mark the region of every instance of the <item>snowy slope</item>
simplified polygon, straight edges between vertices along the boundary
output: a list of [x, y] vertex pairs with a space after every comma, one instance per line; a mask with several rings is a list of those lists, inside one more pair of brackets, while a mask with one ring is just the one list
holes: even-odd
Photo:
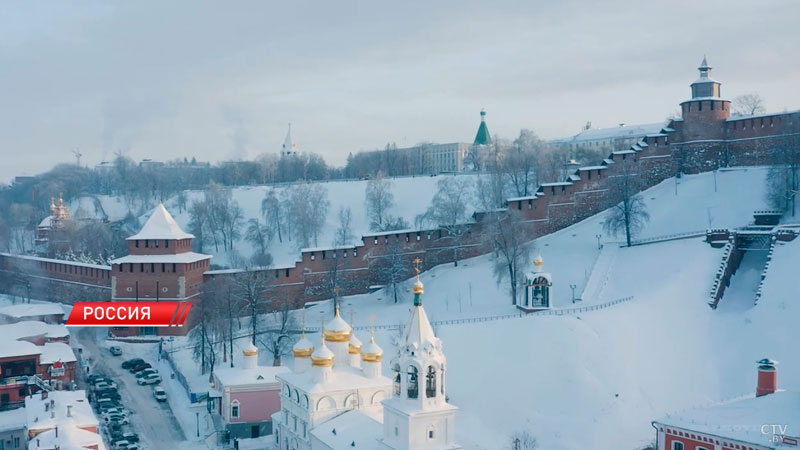
[[[352, 211], [352, 233], [360, 243], [360, 236], [369, 232], [365, 208], [365, 192], [367, 181], [333, 181], [321, 183], [328, 191], [328, 198], [330, 205], [326, 222], [318, 242], [318, 246], [333, 245], [335, 231], [338, 227], [338, 212], [340, 207], [350, 207]], [[409, 224], [413, 224], [416, 216], [424, 212], [429, 206], [430, 202], [436, 191], [436, 183], [446, 175], [432, 177], [417, 177], [397, 178], [392, 180], [395, 207], [389, 212], [393, 215], [403, 217]], [[271, 187], [264, 186], [233, 188], [233, 197], [244, 210], [245, 222], [252, 218], [264, 219], [261, 213], [261, 202]], [[276, 266], [292, 265], [300, 256], [298, 245], [295, 241], [288, 241], [284, 235], [284, 243], [279, 243], [276, 236], [270, 250]], [[186, 229], [190, 219], [188, 212], [178, 213], [178, 209], [169, 201], [166, 206], [179, 224]], [[254, 252], [250, 244], [242, 240], [233, 246], [241, 256], [248, 257]], [[223, 265], [228, 264], [228, 256], [221, 252], [212, 259], [212, 264]], [[189, 201], [203, 199], [202, 191], [189, 191]], [[213, 245], [203, 250], [214, 253]], [[275, 189], [279, 192], [287, 188], [282, 186]], [[459, 175], [469, 177], [472, 175]]]
[[[800, 240], [777, 247], [758, 307], [715, 312], [707, 306], [707, 292], [722, 253], [697, 238], [620, 249], [603, 273], [608, 279], [600, 298], [585, 298], [583, 304], [599, 304], [619, 297], [634, 296], [634, 300], [601, 310], [566, 316], [538, 316], [446, 325], [435, 322], [460, 318], [477, 319], [515, 313], [506, 291], [494, 281], [489, 255], [465, 260], [457, 268], [448, 263], [422, 274], [425, 290], [424, 303], [448, 358], [448, 394], [452, 403], [460, 407], [456, 431], [463, 441], [474, 442], [487, 449], [504, 448], [509, 435], [522, 429], [532, 432], [544, 449], [633, 449], [655, 438], [649, 422], [670, 413], [750, 393], [755, 387], [755, 360], [767, 356], [781, 361], [779, 382], [783, 388], [800, 390], [800, 364], [794, 348], [798, 338], [795, 323], [800, 308], [794, 300], [800, 287], [792, 264], [800, 255]], [[713, 227], [736, 227], [750, 222], [752, 211], [763, 208], [764, 168], [718, 172], [715, 194], [712, 173], [683, 177], [676, 197], [672, 179], [644, 192], [653, 218], [643, 234], [648, 237], [704, 229], [711, 217]], [[534, 242], [543, 251], [545, 269], [553, 274], [555, 307], [571, 307], [569, 283], [581, 284], [591, 272], [598, 254], [596, 234], [602, 233], [602, 214]], [[356, 326], [385, 325], [405, 323], [411, 302], [408, 282], [397, 305], [386, 291], [343, 298], [343, 314], [348, 320], [352, 311]], [[387, 372], [398, 331], [378, 329], [376, 339], [386, 353], [384, 368]], [[331, 315], [331, 304], [325, 303], [299, 312], [312, 327]], [[193, 365], [188, 351], [176, 356], [186, 368]], [[362, 327], [355, 332], [364, 341], [369, 334]], [[198, 373], [191, 377], [201, 385], [203, 376]], [[261, 364], [268, 364], [269, 355], [261, 354]], [[614, 245], [605, 235], [602, 240], [607, 247]]]

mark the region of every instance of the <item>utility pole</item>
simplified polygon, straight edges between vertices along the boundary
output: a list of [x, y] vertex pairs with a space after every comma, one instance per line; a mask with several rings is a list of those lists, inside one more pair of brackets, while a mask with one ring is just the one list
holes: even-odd
[[576, 300], [575, 295], [575, 290], [577, 286], [576, 284], [570, 284], [569, 287], [571, 288], [572, 292], [572, 303], [574, 304]]

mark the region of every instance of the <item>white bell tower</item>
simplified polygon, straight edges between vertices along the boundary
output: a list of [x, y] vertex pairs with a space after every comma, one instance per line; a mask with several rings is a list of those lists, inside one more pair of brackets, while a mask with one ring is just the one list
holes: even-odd
[[384, 432], [381, 441], [385, 449], [400, 450], [434, 450], [457, 449], [462, 448], [455, 443], [455, 414], [458, 408], [447, 403], [445, 395], [445, 383], [446, 359], [442, 351], [442, 342], [435, 335], [422, 305], [423, 285], [419, 278], [419, 267], [420, 259], [415, 259], [417, 278], [413, 286], [414, 305], [396, 356], [391, 360], [392, 374], [394, 382], [392, 398], [383, 401], [384, 409]]

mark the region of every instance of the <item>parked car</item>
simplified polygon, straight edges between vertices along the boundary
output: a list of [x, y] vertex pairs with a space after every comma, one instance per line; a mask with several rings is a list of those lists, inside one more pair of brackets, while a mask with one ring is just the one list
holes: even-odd
[[161, 387], [154, 387], [153, 392], [154, 397], [157, 401], [162, 402], [163, 402], [167, 400], [167, 394], [165, 390]]
[[143, 370], [136, 373], [136, 378], [141, 378], [148, 375], [153, 374], [157, 374], [159, 373], [157, 369], [152, 368], [148, 368]]
[[110, 410], [122, 409], [123, 407], [121, 404], [112, 402], [108, 402], [110, 403], [100, 405], [97, 410], [102, 414]]
[[101, 411], [102, 416], [104, 417], [114, 415], [121, 415], [127, 417], [128, 415], [128, 411], [121, 407], [112, 407], [114, 408], [109, 408], [103, 411]]
[[144, 362], [132, 367], [129, 369], [131, 373], [136, 373], [143, 370], [148, 368], [152, 368], [152, 366], [148, 363]]
[[119, 435], [121, 434], [122, 424], [118, 422], [109, 422], [111, 423], [107, 423], [107, 428], [110, 434], [113, 435]]
[[111, 389], [115, 390], [117, 389], [117, 385], [115, 382], [111, 381], [99, 381], [101, 382], [97, 382], [94, 386], [95, 390], [104, 390]]
[[142, 450], [142, 446], [140, 444], [136, 443], [132, 443], [127, 446], [123, 448], [126, 450]]
[[125, 440], [118, 440], [113, 444], [113, 448], [116, 450], [126, 450], [130, 448], [131, 443]]
[[119, 399], [115, 399], [106, 397], [96, 398], [96, 404], [99, 410], [110, 408], [108, 407], [117, 407], [121, 406]]
[[111, 346], [109, 349], [110, 353], [114, 356], [120, 356], [122, 353], [122, 351], [120, 347], [118, 346]]
[[128, 424], [129, 422], [127, 417], [120, 414], [111, 414], [104, 417], [104, 420], [106, 424], [114, 423], [123, 424]]
[[119, 393], [115, 390], [106, 390], [95, 393], [95, 398], [99, 400], [102, 399], [110, 399], [114, 401], [120, 401], [121, 397]]
[[151, 375], [141, 378], [137, 379], [137, 384], [141, 385], [145, 385], [156, 384], [160, 383], [162, 380], [161, 376], [157, 374], [151, 374]]
[[125, 369], [129, 369], [138, 365], [144, 363], [144, 360], [140, 358], [136, 358], [134, 359], [128, 360], [122, 363], [122, 368]]
[[110, 378], [105, 375], [101, 374], [92, 374], [87, 377], [87, 381], [91, 384], [93, 385], [98, 382], [103, 381], [112, 381]]
[[136, 433], [130, 432], [123, 432], [121, 436], [122, 438], [130, 443], [135, 443], [140, 441], [139, 437]]

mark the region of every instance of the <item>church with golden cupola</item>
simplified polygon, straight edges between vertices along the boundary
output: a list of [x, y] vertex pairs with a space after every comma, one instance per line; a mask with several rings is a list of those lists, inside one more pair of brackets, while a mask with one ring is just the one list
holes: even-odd
[[455, 443], [455, 415], [458, 408], [447, 402], [445, 376], [447, 367], [441, 340], [436, 337], [422, 303], [424, 288], [417, 269], [417, 277], [413, 286], [414, 302], [395, 355], [390, 362], [391, 378], [382, 375], [384, 350], [375, 342], [374, 330], [370, 330], [369, 340], [365, 344], [356, 336], [352, 326], [342, 318], [338, 305], [334, 307], [334, 317], [323, 325], [317, 345], [303, 334], [292, 349], [295, 361], [294, 370], [275, 376], [281, 386], [281, 410], [272, 415], [274, 443], [279, 450], [383, 449], [390, 450], [451, 450], [463, 448]]
[[527, 312], [533, 312], [551, 308], [551, 301], [552, 295], [551, 291], [552, 285], [552, 275], [544, 270], [544, 261], [540, 251], [538, 251], [533, 261], [533, 270], [525, 274], [523, 282], [524, 286], [524, 295], [522, 301], [516, 306], [521, 310]]

